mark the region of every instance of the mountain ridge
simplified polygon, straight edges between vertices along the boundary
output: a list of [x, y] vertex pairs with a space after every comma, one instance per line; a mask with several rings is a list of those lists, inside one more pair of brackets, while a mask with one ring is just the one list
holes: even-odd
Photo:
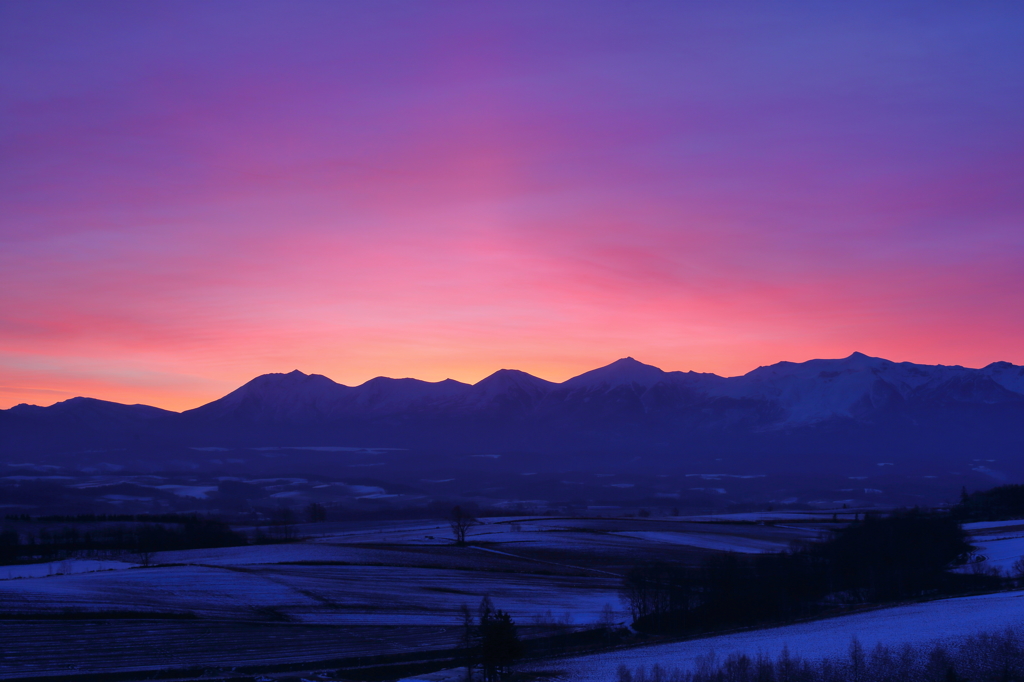
[[[223, 397], [195, 408], [184, 410], [180, 414], [189, 413], [216, 403], [255, 386], [263, 387], [287, 379], [308, 382], [324, 382], [334, 388], [354, 390], [385, 382], [412, 382], [426, 386], [440, 386], [479, 387], [502, 376], [514, 375], [539, 385], [573, 387], [591, 385], [596, 380], [600, 383], [610, 383], [609, 378], [628, 378], [627, 371], [646, 372], [641, 381], [631, 377], [633, 383], [653, 385], [652, 378], [684, 377], [726, 382], [734, 382], [756, 376], [766, 371], [775, 371], [779, 368], [815, 368], [831, 363], [872, 362], [895, 367], [926, 368], [966, 373], [984, 373], [992, 377], [995, 382], [1010, 392], [1024, 395], [1024, 367], [1005, 361], [995, 361], [981, 368], [969, 368], [958, 365], [924, 365], [905, 361], [900, 363], [855, 352], [845, 358], [833, 359], [813, 359], [801, 362], [783, 361], [770, 365], [760, 366], [743, 375], [726, 377], [712, 373], [673, 370], [668, 371], [640, 362], [629, 356], [570, 378], [563, 382], [552, 382], [517, 369], [500, 369], [472, 385], [451, 379], [433, 382], [412, 378], [375, 377], [355, 386], [338, 383], [321, 374], [307, 374], [297, 369], [284, 373], [269, 373], [257, 376]], [[141, 407], [168, 413], [175, 411], [141, 404], [130, 405], [83, 396], [78, 396], [47, 406], [22, 403], [0, 411], [20, 410], [26, 408], [45, 409], [84, 400], [135, 407]], [[1001, 379], [995, 379], [994, 374], [999, 374]]]
[[179, 413], [77, 397], [48, 407], [18, 406], [0, 412], [0, 451], [72, 450], [93, 447], [130, 447], [140, 442], [249, 447], [295, 442], [308, 445], [379, 446], [469, 451], [518, 450], [534, 452], [708, 450], [789, 451], [841, 447], [824, 435], [839, 428], [851, 434], [846, 440], [883, 451], [901, 447], [914, 450], [991, 449], [1019, 454], [1024, 451], [1024, 368], [1000, 360], [979, 369], [897, 362], [856, 353], [845, 358], [787, 362], [760, 367], [739, 377], [676, 371], [668, 372], [627, 357], [556, 384], [512, 368], [499, 370], [472, 385], [452, 380], [429, 382], [408, 378], [377, 377], [357, 386], [346, 386], [321, 375], [296, 371], [260, 375], [214, 402]]

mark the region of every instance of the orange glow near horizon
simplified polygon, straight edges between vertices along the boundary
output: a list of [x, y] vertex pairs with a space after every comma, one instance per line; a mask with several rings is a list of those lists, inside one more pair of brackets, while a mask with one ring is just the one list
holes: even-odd
[[141, 5], [7, 4], [0, 8], [0, 38], [8, 64], [0, 103], [0, 406], [48, 404], [79, 395], [177, 410], [197, 407], [264, 373], [299, 369], [354, 386], [378, 375], [472, 382], [509, 367], [558, 382], [626, 356], [667, 369], [741, 375], [763, 364], [863, 353], [898, 361], [980, 367], [999, 359], [1024, 365], [1024, 60], [1020, 10], [935, 7], [932, 28], [879, 6], [756, 9], [741, 21], [727, 9], [566, 2], [505, 6], [380, 8], [326, 3], [265, 4], [243, 17], [224, 6], [186, 3], [156, 12]]

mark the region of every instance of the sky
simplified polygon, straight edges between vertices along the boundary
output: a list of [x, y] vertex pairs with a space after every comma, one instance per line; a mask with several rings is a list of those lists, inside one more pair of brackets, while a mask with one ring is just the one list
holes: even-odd
[[866, 2], [389, 2], [60, 2], [10, 0], [0, 3], [0, 409], [24, 402], [45, 405], [78, 395], [182, 410], [213, 400], [261, 373], [301, 370], [354, 386], [378, 375], [475, 382], [503, 367], [559, 381], [628, 355], [666, 369], [739, 375], [765, 364], [865, 353], [894, 360], [979, 367], [1000, 359], [1024, 365], [1024, 3]]

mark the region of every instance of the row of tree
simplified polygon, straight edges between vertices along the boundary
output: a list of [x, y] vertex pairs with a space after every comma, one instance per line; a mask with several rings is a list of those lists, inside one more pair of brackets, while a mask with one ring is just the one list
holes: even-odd
[[951, 515], [959, 521], [988, 521], [1024, 518], [1024, 485], [1011, 484], [969, 494], [963, 489], [959, 504], [951, 509]]
[[[153, 553], [160, 551], [207, 548], [292, 541], [297, 539], [299, 517], [292, 508], [277, 507], [262, 511], [261, 521], [250, 538], [220, 519], [196, 514], [89, 514], [30, 516], [26, 514], [5, 515], [6, 527], [0, 530], [0, 562], [49, 561], [74, 557], [130, 553], [145, 565]], [[324, 522], [327, 517], [326, 507], [313, 501], [303, 509], [304, 517], [311, 523]], [[66, 524], [56, 528], [52, 524]]]
[[148, 564], [153, 552], [244, 545], [250, 542], [246, 536], [219, 520], [193, 516], [177, 518], [174, 522], [162, 523], [98, 524], [84, 529], [72, 525], [56, 529], [41, 529], [36, 532], [20, 532], [11, 528], [0, 532], [0, 564], [30, 561], [52, 561], [79, 556], [130, 553], [141, 563]]
[[705, 630], [717, 627], [792, 619], [843, 604], [884, 602], [932, 593], [951, 592], [983, 587], [998, 579], [991, 576], [948, 573], [949, 566], [967, 561], [972, 549], [960, 525], [953, 518], [911, 511], [884, 518], [871, 517], [834, 532], [831, 539], [788, 552], [755, 555], [715, 554], [696, 567], [652, 563], [633, 567], [623, 579], [621, 592], [638, 628], [654, 631], [675, 630]]

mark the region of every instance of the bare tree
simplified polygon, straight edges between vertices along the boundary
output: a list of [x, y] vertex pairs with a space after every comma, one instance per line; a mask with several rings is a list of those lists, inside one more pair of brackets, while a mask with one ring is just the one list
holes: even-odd
[[296, 518], [295, 512], [291, 509], [283, 506], [279, 506], [270, 513], [270, 522], [274, 532], [280, 540], [288, 541], [296, 539], [297, 533], [295, 526]]
[[327, 516], [325, 507], [321, 504], [317, 502], [312, 502], [305, 508], [306, 516], [310, 523], [317, 523], [325, 521]]
[[470, 514], [464, 511], [460, 506], [456, 505], [453, 509], [448, 519], [457, 543], [460, 545], [465, 544], [467, 531], [473, 525], [478, 521]]
[[131, 556], [135, 561], [137, 563], [144, 567], [149, 567], [152, 563], [154, 556], [154, 551], [145, 545], [139, 544], [131, 554]]
[[1020, 581], [1024, 580], [1024, 555], [1015, 561], [1012, 565], [1010, 571], [1011, 576]]

